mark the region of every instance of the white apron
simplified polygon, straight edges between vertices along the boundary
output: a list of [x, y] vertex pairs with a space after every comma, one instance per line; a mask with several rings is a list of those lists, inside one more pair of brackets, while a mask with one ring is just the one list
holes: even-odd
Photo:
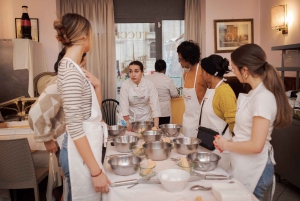
[[[220, 136], [227, 124], [224, 120], [220, 119], [215, 113], [213, 109], [213, 100], [216, 88], [224, 81], [222, 80], [216, 85], [215, 89], [207, 89], [203, 99], [202, 104], [204, 104], [202, 108], [202, 117], [204, 113], [206, 118], [201, 118], [201, 126], [217, 131], [220, 134]], [[207, 150], [216, 154], [217, 154], [222, 157], [218, 163], [218, 167], [219, 166], [227, 172], [230, 166], [230, 161], [229, 152], [225, 151], [221, 154], [219, 150], [215, 149], [214, 151]], [[227, 128], [223, 136], [227, 139], [231, 139], [231, 133], [228, 128]]]
[[129, 109], [130, 117], [130, 122], [141, 121], [152, 121], [153, 119], [151, 114], [151, 108], [149, 102], [149, 91], [146, 85], [144, 84], [139, 85], [141, 86], [132, 86], [129, 90], [129, 101], [130, 105]]
[[[275, 164], [273, 156], [273, 150], [271, 144], [267, 141], [261, 153], [257, 154], [251, 154], [247, 155], [230, 152], [230, 156], [232, 169], [231, 175], [242, 183], [249, 191], [253, 192], [266, 166], [268, 158], [268, 154], [270, 150], [270, 155], [271, 161]], [[244, 109], [245, 109], [248, 103], [251, 99], [251, 97], [247, 97], [247, 94], [240, 93], [238, 99], [237, 104], [237, 108], [236, 119], [242, 119]], [[250, 141], [251, 136], [247, 136], [241, 132], [240, 133], [238, 129], [234, 129], [235, 135], [244, 135], [243, 140], [246, 136]], [[232, 141], [237, 141], [234, 136]]]
[[200, 105], [197, 96], [195, 87], [197, 78], [199, 63], [197, 66], [196, 73], [194, 81], [194, 87], [192, 88], [183, 88], [184, 101], [185, 107], [185, 111], [183, 115], [183, 134], [187, 137], [197, 137], [197, 131], [199, 123], [200, 107]]
[[[68, 147], [68, 152], [69, 168], [71, 185], [72, 197], [73, 201], [101, 201], [101, 193], [96, 193], [93, 186], [92, 181], [91, 174], [87, 166], [84, 162], [77, 150], [75, 145], [69, 134]], [[102, 118], [102, 114], [100, 108], [94, 89], [90, 82], [92, 96], [92, 100], [91, 115], [88, 119], [83, 121], [83, 129], [85, 133], [95, 158], [104, 173], [104, 169], [101, 162], [102, 156], [102, 144], [106, 145], [107, 135], [108, 137], [106, 123], [100, 122]], [[79, 66], [75, 65], [80, 73], [87, 79], [82, 71]]]

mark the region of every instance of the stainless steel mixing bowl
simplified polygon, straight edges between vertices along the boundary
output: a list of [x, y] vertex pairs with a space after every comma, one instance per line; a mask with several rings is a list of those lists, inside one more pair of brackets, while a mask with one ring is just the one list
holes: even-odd
[[197, 138], [183, 137], [179, 137], [181, 138], [177, 138], [173, 139], [175, 150], [180, 154], [186, 155], [190, 153], [196, 152], [198, 147], [201, 142], [201, 140]]
[[147, 159], [150, 159], [155, 161], [159, 161], [168, 159], [170, 155], [172, 147], [172, 144], [170, 143], [157, 141], [155, 142], [145, 142], [147, 143], [143, 144], [143, 148], [145, 149], [145, 155]]
[[151, 142], [160, 141], [163, 135], [162, 131], [158, 130], [146, 130], [148, 131], [144, 131], [141, 133], [143, 138], [145, 142]]
[[194, 166], [194, 169], [202, 171], [211, 171], [213, 170], [217, 167], [218, 161], [222, 158], [218, 155], [213, 153], [205, 152], [195, 152], [187, 155], [187, 159], [191, 160]]
[[164, 134], [169, 137], [176, 137], [180, 134], [180, 130], [182, 126], [178, 124], [163, 124], [159, 126], [159, 127]]
[[137, 172], [139, 165], [142, 160], [140, 157], [133, 155], [127, 155], [123, 156], [115, 156], [109, 159], [108, 162], [110, 165], [114, 173], [118, 175], [124, 176], [131, 175]]
[[139, 138], [136, 136], [128, 135], [124, 135], [126, 136], [119, 136], [115, 138], [114, 137], [113, 143], [114, 141], [114, 147], [115, 145], [116, 149], [118, 152], [127, 153], [131, 152], [132, 147], [136, 145], [137, 145]]
[[114, 137], [117, 136], [121, 136], [125, 134], [126, 132], [126, 126], [114, 125], [110, 126], [108, 126], [108, 133], [109, 135]]
[[152, 121], [135, 121], [137, 122], [132, 122], [131, 124], [133, 131], [137, 133], [148, 130], [152, 130], [153, 125], [154, 127], [154, 122]]

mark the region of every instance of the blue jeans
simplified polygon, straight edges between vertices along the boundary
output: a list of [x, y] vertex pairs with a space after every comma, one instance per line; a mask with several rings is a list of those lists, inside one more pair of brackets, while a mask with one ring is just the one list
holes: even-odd
[[68, 201], [72, 201], [71, 192], [70, 174], [69, 171], [68, 153], [68, 135], [69, 134], [65, 133], [61, 148], [60, 154], [59, 161], [60, 164], [65, 177], [67, 178], [68, 188], [68, 194], [67, 199]]
[[261, 176], [255, 189], [253, 193], [256, 197], [258, 199], [261, 201], [263, 200], [264, 194], [269, 188], [272, 185], [274, 172], [274, 167], [272, 163], [270, 158], [268, 156], [268, 160], [265, 168]]

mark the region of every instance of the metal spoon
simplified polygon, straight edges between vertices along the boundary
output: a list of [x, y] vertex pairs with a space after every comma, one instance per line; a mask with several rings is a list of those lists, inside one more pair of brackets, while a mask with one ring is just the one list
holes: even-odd
[[192, 186], [190, 189], [191, 191], [195, 191], [199, 190], [208, 191], [212, 189], [211, 187], [206, 187], [198, 185], [194, 185], [196, 186]]

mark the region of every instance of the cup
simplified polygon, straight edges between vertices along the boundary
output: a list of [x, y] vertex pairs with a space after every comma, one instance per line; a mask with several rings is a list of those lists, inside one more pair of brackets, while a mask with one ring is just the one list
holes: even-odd
[[151, 167], [148, 167], [144, 164], [140, 164], [139, 168], [140, 166], [140, 171], [139, 175], [142, 177], [149, 175], [153, 173], [154, 173], [155, 166]]

